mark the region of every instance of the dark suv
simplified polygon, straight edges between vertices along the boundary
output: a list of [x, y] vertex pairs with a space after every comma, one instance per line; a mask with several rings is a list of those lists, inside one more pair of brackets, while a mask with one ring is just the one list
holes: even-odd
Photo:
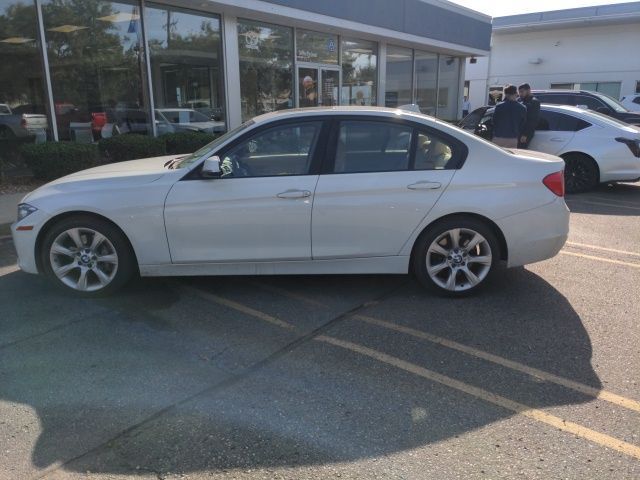
[[581, 90], [533, 90], [532, 93], [541, 103], [552, 104], [576, 106], [590, 109], [600, 113], [605, 114], [630, 124], [640, 125], [640, 112], [631, 112], [616, 100], [608, 96], [601, 93]]

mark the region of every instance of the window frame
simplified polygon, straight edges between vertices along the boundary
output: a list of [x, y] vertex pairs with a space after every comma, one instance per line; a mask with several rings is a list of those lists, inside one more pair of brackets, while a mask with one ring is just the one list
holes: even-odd
[[[340, 115], [332, 119], [325, 153], [320, 172], [321, 175], [346, 175], [380, 173], [429, 172], [427, 171], [456, 170], [461, 169], [465, 162], [468, 155], [468, 148], [466, 144], [453, 136], [445, 132], [414, 121], [400, 118], [368, 116], [362, 115]], [[352, 172], [334, 172], [338, 140], [340, 133], [340, 123], [350, 121], [377, 122], [411, 127], [411, 139], [408, 168], [404, 170], [379, 170]], [[422, 132], [437, 137], [449, 144], [453, 154], [443, 169], [433, 170], [415, 170], [415, 165], [418, 134]]]
[[226, 144], [216, 151], [210, 153], [206, 158], [210, 158], [215, 155], [219, 156], [222, 159], [228, 152], [257, 135], [272, 129], [284, 127], [288, 125], [295, 126], [302, 126], [307, 123], [320, 123], [320, 130], [313, 146], [312, 158], [309, 164], [309, 171], [303, 174], [281, 175], [259, 175], [244, 177], [209, 178], [202, 176], [202, 169], [204, 164], [204, 160], [195, 168], [182, 178], [182, 180], [237, 180], [257, 178], [277, 178], [306, 176], [319, 174], [323, 158], [327, 149], [327, 139], [329, 134], [330, 120], [327, 116], [313, 116], [304, 119], [296, 118], [292, 118], [277, 120], [256, 125], [255, 127], [243, 133], [237, 138]]

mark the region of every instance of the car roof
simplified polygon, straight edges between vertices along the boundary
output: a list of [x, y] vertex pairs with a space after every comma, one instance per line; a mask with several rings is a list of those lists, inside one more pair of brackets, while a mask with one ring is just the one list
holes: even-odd
[[371, 106], [334, 106], [330, 107], [314, 107], [290, 109], [267, 113], [253, 118], [254, 123], [269, 122], [276, 119], [312, 117], [316, 116], [337, 115], [341, 116], [356, 115], [366, 115], [377, 116], [387, 118], [391, 117], [418, 120], [436, 125], [441, 125], [452, 126], [449, 123], [439, 120], [434, 117], [420, 113], [398, 108], [381, 107]]
[[532, 90], [532, 93], [536, 94], [537, 93], [543, 93], [548, 94], [546, 93], [552, 94], [556, 93], [561, 94], [594, 94], [594, 92], [586, 90], [561, 89], [549, 89], [547, 90]]

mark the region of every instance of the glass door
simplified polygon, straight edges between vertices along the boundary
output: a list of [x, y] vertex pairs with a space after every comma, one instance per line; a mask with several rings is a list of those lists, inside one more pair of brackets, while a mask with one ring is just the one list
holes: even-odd
[[297, 106], [301, 108], [323, 106], [335, 106], [340, 104], [340, 69], [335, 67], [325, 67], [310, 65], [308, 66], [298, 66], [297, 73], [298, 102]]
[[311, 107], [317, 107], [319, 104], [318, 83], [319, 77], [319, 71], [317, 68], [305, 67], [298, 67], [298, 105], [300, 108]]
[[339, 99], [340, 87], [340, 71], [336, 69], [328, 69], [324, 68], [320, 70], [321, 86], [321, 102], [322, 106], [335, 106], [339, 105], [340, 97]]

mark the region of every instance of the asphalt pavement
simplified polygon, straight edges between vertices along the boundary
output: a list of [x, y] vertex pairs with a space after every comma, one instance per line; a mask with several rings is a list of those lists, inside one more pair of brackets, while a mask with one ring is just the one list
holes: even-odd
[[408, 276], [205, 277], [138, 280], [113, 298], [83, 301], [55, 290], [42, 278], [18, 272], [10, 239], [0, 239], [0, 479], [208, 479], [212, 478], [263, 479], [383, 478], [388, 479], [635, 479], [640, 473], [640, 184], [620, 184], [566, 199], [572, 211], [570, 241], [556, 258], [523, 268], [502, 271], [484, 291], [470, 298], [450, 299], [431, 295]]

